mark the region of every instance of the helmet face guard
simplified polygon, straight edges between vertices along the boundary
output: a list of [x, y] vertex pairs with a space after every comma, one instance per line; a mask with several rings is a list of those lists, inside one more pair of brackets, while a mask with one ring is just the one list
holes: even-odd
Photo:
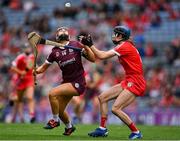
[[114, 31], [115, 36], [116, 35], [120, 35], [121, 33], [123, 40], [128, 40], [131, 34], [131, 32], [129, 28], [125, 26], [116, 26], [113, 31]]
[[[131, 33], [129, 28], [125, 26], [116, 26], [113, 31], [112, 38], [112, 40], [114, 44], [118, 44], [119, 42], [124, 41], [129, 39]], [[118, 41], [115, 40], [115, 37], [119, 37], [117, 36], [122, 35], [122, 39]]]
[[116, 45], [122, 40], [116, 40], [116, 38], [120, 35], [116, 33], [114, 32], [113, 31], [111, 38], [112, 38], [112, 42]]
[[70, 39], [69, 33], [68, 32], [68, 28], [65, 27], [61, 27], [57, 29], [56, 36], [56, 41], [59, 41], [57, 42], [62, 41], [69, 41]]

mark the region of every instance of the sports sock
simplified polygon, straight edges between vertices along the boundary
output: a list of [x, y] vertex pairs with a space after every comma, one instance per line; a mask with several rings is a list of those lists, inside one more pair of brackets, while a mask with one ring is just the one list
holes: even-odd
[[100, 126], [99, 128], [103, 130], [107, 129], [105, 128]]
[[72, 128], [72, 125], [71, 120], [70, 122], [65, 124], [66, 128]]
[[137, 133], [139, 133], [139, 131], [135, 124], [133, 122], [129, 125], [128, 126], [132, 132]]
[[57, 115], [53, 115], [53, 119], [57, 122], [59, 121], [59, 118], [58, 113]]
[[35, 117], [35, 113], [34, 112], [30, 112], [32, 113], [29, 113], [30, 118], [31, 118]]
[[107, 117], [101, 117], [100, 127], [105, 128], [106, 128]]

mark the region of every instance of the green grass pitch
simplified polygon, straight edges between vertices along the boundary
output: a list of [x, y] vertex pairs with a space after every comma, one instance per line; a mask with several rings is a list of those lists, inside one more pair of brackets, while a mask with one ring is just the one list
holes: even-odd
[[[8, 124], [0, 123], [0, 140], [127, 140], [127, 138], [129, 134], [129, 130], [126, 126], [118, 125], [110, 125], [108, 126], [109, 132], [109, 136], [107, 137], [100, 137], [96, 138], [88, 137], [87, 134], [90, 131], [94, 130], [98, 125], [84, 125], [82, 124], [76, 125], [77, 130], [70, 136], [63, 136], [62, 134], [64, 130], [64, 126], [63, 125], [57, 128], [50, 130], [46, 130], [42, 128], [44, 124]], [[180, 127], [178, 126], [145, 126], [139, 125], [141, 126], [138, 126], [141, 130], [143, 134], [143, 140], [180, 140]]]

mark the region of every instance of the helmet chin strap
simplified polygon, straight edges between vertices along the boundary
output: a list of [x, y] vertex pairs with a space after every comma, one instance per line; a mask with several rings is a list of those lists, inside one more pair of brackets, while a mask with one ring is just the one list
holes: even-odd
[[118, 41], [112, 40], [112, 42], [116, 45], [117, 45], [121, 42], [126, 40], [127, 39], [122, 39]]
[[[112, 42], [116, 45], [120, 43], [121, 42], [127, 40], [124, 38], [122, 38], [118, 41], [112, 40]], [[112, 36], [114, 37], [118, 37], [120, 34], [117, 33]]]

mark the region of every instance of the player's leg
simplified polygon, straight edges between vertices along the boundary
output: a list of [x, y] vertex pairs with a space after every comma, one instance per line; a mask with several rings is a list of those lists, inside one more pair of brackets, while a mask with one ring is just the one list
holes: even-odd
[[18, 111], [18, 104], [17, 100], [14, 100], [13, 103], [12, 113], [12, 117], [11, 121], [13, 124], [16, 120], [16, 118]]
[[59, 96], [59, 116], [61, 120], [65, 125], [66, 126], [65, 131], [63, 134], [64, 135], [71, 135], [71, 133], [75, 131], [76, 128], [74, 127], [69, 117], [67, 111], [66, 113], [65, 109], [67, 105], [70, 101], [72, 98], [72, 96]]
[[24, 117], [23, 112], [24, 114], [23, 109], [23, 102], [24, 90], [17, 90], [17, 107], [20, 119], [21, 122], [24, 122]]
[[112, 107], [112, 110], [113, 114], [114, 114], [120, 118], [130, 129], [132, 133], [129, 137], [131, 139], [142, 138], [142, 135], [141, 134], [131, 119], [123, 110], [123, 109], [132, 103], [136, 99], [136, 95], [133, 94], [133, 93], [126, 89], [125, 88], [117, 98], [115, 101], [115, 102]]
[[112, 87], [108, 90], [104, 92], [100, 95], [98, 97], [100, 104], [100, 108], [101, 120], [100, 127], [106, 128], [106, 124], [108, 113], [108, 101], [112, 100], [113, 99], [117, 98], [117, 97], [122, 91], [123, 90], [121, 86], [119, 85], [121, 84], [118, 84]]
[[81, 120], [81, 115], [83, 110], [81, 109], [83, 109], [84, 99], [79, 96], [75, 96], [71, 99], [70, 103], [72, 104], [75, 116], [74, 114], [73, 119], [73, 123], [79, 123]]
[[[60, 111], [59, 105], [60, 101], [59, 103], [59, 97], [66, 96], [67, 98], [70, 97], [79, 95], [75, 88], [73, 87], [71, 83], [65, 83], [61, 85], [56, 87], [51, 90], [50, 89], [49, 95], [49, 99], [50, 103], [53, 116], [52, 120], [50, 120], [47, 124], [48, 126], [49, 124], [52, 128], [46, 128], [45, 126], [45, 129], [51, 129], [58, 126], [59, 126], [59, 109]], [[63, 109], [62, 106], [61, 108]], [[65, 106], [66, 108], [66, 105]]]
[[93, 108], [93, 119], [96, 123], [98, 119], [99, 109], [99, 101], [97, 96], [95, 96], [92, 98]]
[[56, 87], [51, 90], [50, 90], [49, 94], [49, 98], [50, 102], [53, 115], [57, 115], [58, 118], [59, 112], [59, 102], [58, 97], [61, 96], [68, 96], [66, 97], [72, 96], [70, 97], [74, 96], [78, 96], [79, 95], [75, 89], [72, 85], [71, 83], [63, 83], [65, 84], [61, 84], [61, 85]]
[[27, 99], [29, 111], [30, 121], [31, 123], [35, 122], [35, 107], [34, 92], [34, 86], [30, 86], [26, 88], [25, 95]]
[[13, 124], [16, 120], [16, 118], [18, 111], [18, 106], [17, 102], [18, 98], [17, 96], [17, 92], [14, 92], [10, 94], [10, 104], [13, 104], [11, 105], [12, 107], [12, 117], [11, 121]]
[[94, 131], [88, 134], [90, 136], [94, 137], [103, 136], [107, 136], [108, 132], [107, 131], [106, 125], [108, 113], [108, 101], [109, 101], [118, 97], [118, 96], [122, 91], [123, 90], [120, 84], [118, 84], [112, 87], [108, 90], [99, 95], [98, 97], [100, 104], [100, 112], [101, 116], [100, 127], [98, 128]]

